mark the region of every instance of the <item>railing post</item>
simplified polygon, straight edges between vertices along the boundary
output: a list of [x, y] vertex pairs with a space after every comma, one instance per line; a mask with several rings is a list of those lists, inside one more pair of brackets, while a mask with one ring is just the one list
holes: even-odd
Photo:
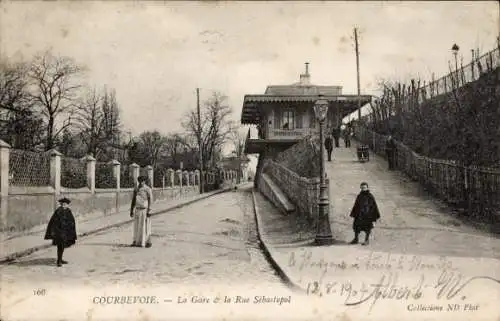
[[151, 188], [155, 187], [154, 186], [154, 173], [153, 166], [149, 165], [147, 165], [146, 168], [146, 170], [148, 178], [150, 185]]
[[61, 158], [62, 154], [53, 148], [50, 152], [50, 184], [54, 191], [55, 196], [57, 197], [60, 195], [61, 189]]
[[121, 181], [120, 183], [121, 175], [121, 166], [120, 162], [116, 160], [112, 160], [110, 163], [112, 167], [112, 174], [115, 180], [116, 197], [115, 198], [115, 210], [118, 214], [119, 211], [120, 205], [120, 195]]
[[0, 227], [7, 228], [8, 205], [9, 185], [9, 167], [10, 149], [10, 145], [0, 139], [0, 187], [1, 207], [0, 212], [1, 216]]
[[194, 172], [195, 178], [195, 185], [198, 185], [199, 187], [200, 183], [200, 172], [197, 168]]
[[130, 173], [131, 177], [133, 181], [134, 187], [136, 187], [138, 182], [139, 173], [140, 169], [140, 166], [138, 165], [139, 164], [133, 163], [129, 165]]
[[61, 193], [61, 158], [62, 154], [56, 150], [53, 149], [49, 151], [50, 155], [50, 185], [54, 190], [54, 203], [53, 201], [54, 211], [57, 207], [57, 199]]
[[190, 171], [189, 174], [190, 182], [192, 186], [195, 186], [196, 184], [195, 177], [195, 175], [194, 171]]
[[177, 175], [179, 179], [179, 195], [182, 195], [183, 178], [182, 172], [179, 168], [176, 172]]
[[120, 162], [116, 160], [113, 160], [109, 162], [112, 167], [112, 173], [113, 177], [115, 180], [115, 188], [118, 192], [120, 190], [121, 186], [120, 177], [121, 179], [121, 164]]
[[167, 171], [167, 176], [169, 181], [169, 185], [172, 187], [176, 186], [175, 185], [175, 172], [172, 168], [168, 168]]
[[[149, 165], [147, 165], [146, 168], [147, 175], [151, 190], [153, 190], [154, 186], [154, 171], [153, 166]], [[154, 193], [152, 193], [151, 198], [151, 202], [154, 202]]]
[[87, 155], [86, 159], [85, 157], [86, 162], [87, 174], [87, 186], [92, 194], [96, 193], [95, 192], [95, 178], [96, 160], [93, 156], [89, 155]]

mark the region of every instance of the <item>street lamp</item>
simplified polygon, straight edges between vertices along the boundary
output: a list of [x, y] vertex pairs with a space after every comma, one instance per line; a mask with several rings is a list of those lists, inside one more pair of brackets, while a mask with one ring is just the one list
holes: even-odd
[[458, 71], [457, 55], [460, 48], [459, 47], [457, 44], [454, 44], [451, 49], [454, 55], [455, 61], [456, 71]]
[[320, 192], [318, 206], [318, 215], [317, 228], [315, 242], [318, 245], [324, 245], [331, 244], [333, 241], [330, 223], [329, 220], [329, 197], [327, 194], [325, 175], [324, 142], [324, 123], [327, 113], [329, 105], [329, 101], [320, 97], [314, 104], [314, 112], [320, 126]]
[[[457, 55], [460, 48], [459, 47], [455, 42], [452, 47], [451, 49], [453, 53], [455, 61], [455, 65], [456, 69], [455, 70], [457, 83], [459, 81], [458, 72], [458, 68]], [[457, 85], [458, 87], [458, 84]]]

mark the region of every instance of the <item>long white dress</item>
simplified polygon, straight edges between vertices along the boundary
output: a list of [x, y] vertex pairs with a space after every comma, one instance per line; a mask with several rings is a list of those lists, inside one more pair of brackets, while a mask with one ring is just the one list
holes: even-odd
[[135, 199], [134, 217], [133, 240], [133, 244], [136, 246], [145, 247], [147, 243], [150, 243], [151, 229], [151, 219], [147, 217], [147, 210], [150, 206], [149, 202], [151, 202], [152, 198], [152, 194], [151, 189], [145, 185], [138, 188], [135, 193], [136, 201]]

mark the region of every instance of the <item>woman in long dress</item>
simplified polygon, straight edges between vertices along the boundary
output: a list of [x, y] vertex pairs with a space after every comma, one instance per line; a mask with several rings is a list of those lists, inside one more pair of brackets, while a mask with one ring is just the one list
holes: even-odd
[[131, 246], [140, 247], [151, 247], [152, 245], [150, 237], [151, 235], [151, 221], [150, 217], [151, 213], [152, 193], [151, 188], [145, 184], [147, 177], [143, 176], [139, 176], [138, 181], [138, 186], [134, 191], [132, 199], [130, 216], [134, 218], [133, 242]]

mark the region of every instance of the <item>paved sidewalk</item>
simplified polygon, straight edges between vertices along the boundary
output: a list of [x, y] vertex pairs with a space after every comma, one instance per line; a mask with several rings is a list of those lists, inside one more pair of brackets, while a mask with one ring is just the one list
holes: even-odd
[[[51, 246], [51, 241], [44, 239], [45, 230], [46, 224], [34, 228], [26, 235], [21, 235], [3, 240], [0, 244], [1, 249], [0, 254], [0, 264], [31, 253]], [[129, 206], [123, 206], [119, 212], [109, 215], [84, 215], [75, 217], [78, 237], [89, 235], [114, 227], [133, 222], [129, 215]], [[153, 205], [152, 215], [160, 214], [192, 203], [202, 199], [230, 190], [231, 188], [224, 189], [198, 195], [173, 199], [156, 201]]]
[[[497, 304], [500, 300], [500, 238], [463, 224], [449, 215], [449, 209], [421, 191], [416, 183], [412, 182], [400, 173], [386, 171], [386, 162], [380, 157], [372, 155], [369, 163], [358, 163], [354, 145], [351, 149], [339, 148], [334, 149], [334, 161], [326, 164], [330, 183], [330, 219], [334, 237], [341, 242], [337, 245], [319, 247], [310, 245], [313, 238], [311, 234], [298, 234], [297, 227], [290, 228], [290, 218], [280, 216], [260, 193], [255, 192], [255, 205], [260, 237], [272, 260], [287, 280], [304, 291], [332, 308], [332, 320], [353, 320], [500, 320], [500, 311]], [[346, 245], [353, 236], [349, 215], [361, 181], [367, 181], [378, 203], [382, 218], [375, 226], [370, 246]], [[449, 310], [448, 304], [452, 305], [457, 310]], [[407, 298], [403, 293], [411, 293]]]

